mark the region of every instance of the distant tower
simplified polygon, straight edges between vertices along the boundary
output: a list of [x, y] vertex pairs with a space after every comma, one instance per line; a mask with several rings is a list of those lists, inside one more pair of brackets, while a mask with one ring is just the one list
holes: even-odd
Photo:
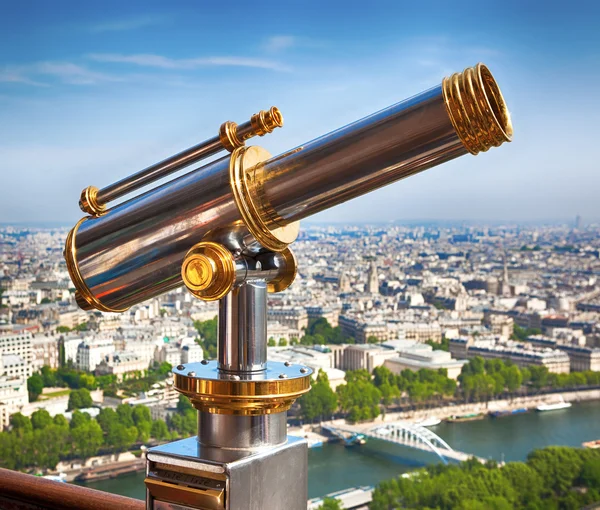
[[349, 279], [346, 272], [344, 271], [343, 271], [339, 279], [338, 286], [339, 284], [339, 291], [344, 293], [349, 292], [351, 291], [351, 287]]
[[499, 294], [503, 296], [510, 296], [511, 294], [510, 284], [509, 280], [507, 264], [506, 254], [507, 253], [503, 252], [503, 274], [500, 280], [499, 285]]
[[367, 287], [366, 289], [368, 294], [379, 294], [379, 282], [378, 277], [377, 268], [374, 261], [372, 261], [368, 272], [368, 276]]
[[575, 219], [575, 229], [580, 230], [582, 229], [583, 224], [582, 217], [579, 215], [577, 215]]

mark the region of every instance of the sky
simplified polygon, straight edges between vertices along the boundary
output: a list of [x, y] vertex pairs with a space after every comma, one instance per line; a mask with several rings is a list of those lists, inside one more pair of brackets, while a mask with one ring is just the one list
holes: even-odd
[[514, 142], [475, 157], [468, 155], [322, 213], [314, 219], [323, 222], [357, 222], [417, 220], [530, 221], [573, 220], [578, 213], [587, 222], [600, 221], [600, 3], [571, 1], [438, 2], [322, 1], [207, 2], [195, 1], [15, 1], [0, 0], [0, 223], [37, 222], [73, 223], [82, 215], [77, 206], [80, 190], [91, 184], [102, 187], [214, 135], [224, 120], [245, 121], [255, 111], [277, 105], [285, 117], [285, 127], [255, 142], [275, 155], [441, 83], [443, 77], [482, 61], [496, 77], [513, 117]]

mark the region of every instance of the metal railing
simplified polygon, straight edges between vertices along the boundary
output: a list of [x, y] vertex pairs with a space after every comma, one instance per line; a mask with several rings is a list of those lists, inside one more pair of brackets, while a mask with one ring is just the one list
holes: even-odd
[[45, 509], [114, 510], [145, 510], [145, 501], [116, 495], [84, 487], [54, 481], [18, 472], [0, 468], [0, 510]]

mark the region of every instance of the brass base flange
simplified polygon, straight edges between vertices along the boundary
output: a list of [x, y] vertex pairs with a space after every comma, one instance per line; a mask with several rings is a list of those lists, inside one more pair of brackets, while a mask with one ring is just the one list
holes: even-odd
[[296, 399], [310, 390], [310, 378], [312, 370], [301, 365], [288, 365], [277, 362], [268, 362], [266, 371], [231, 374], [219, 370], [215, 360], [180, 365], [173, 369], [174, 387], [180, 392], [189, 398], [193, 406], [200, 411], [216, 414], [247, 415], [247, 416], [277, 413], [288, 410]]

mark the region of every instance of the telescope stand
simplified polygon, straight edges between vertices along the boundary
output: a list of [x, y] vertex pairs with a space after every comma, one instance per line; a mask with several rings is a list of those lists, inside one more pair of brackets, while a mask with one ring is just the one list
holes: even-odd
[[[192, 247], [183, 263], [182, 276], [190, 291], [203, 299], [219, 296], [225, 290], [226, 294], [219, 298], [218, 345], [218, 360], [180, 365], [173, 369], [175, 388], [189, 398], [198, 412], [198, 436], [152, 448], [147, 452], [147, 509], [258, 510], [305, 510], [307, 502], [307, 444], [305, 440], [287, 436], [287, 411], [295, 399], [310, 389], [311, 370], [304, 366], [267, 361], [267, 292], [281, 290], [291, 284], [296, 274], [295, 258], [288, 249], [283, 253], [269, 253], [248, 257], [236, 256], [222, 245], [205, 242]], [[225, 289], [222, 278], [232, 266], [233, 262], [236, 285]]]

